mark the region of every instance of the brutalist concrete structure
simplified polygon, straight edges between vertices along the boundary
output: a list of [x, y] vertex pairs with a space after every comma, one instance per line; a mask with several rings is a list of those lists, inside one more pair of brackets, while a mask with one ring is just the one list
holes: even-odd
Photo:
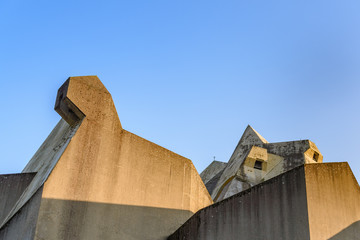
[[[269, 143], [250, 126], [246, 129], [228, 164], [214, 161], [200, 176], [190, 160], [161, 147], [123, 129], [110, 94], [96, 76], [70, 77], [58, 91], [55, 108], [62, 118], [21, 173], [17, 174], [0, 175], [0, 240], [42, 240], [149, 239], [198, 239], [202, 240], [251, 239], [360, 239], [360, 189], [347, 163], [322, 163], [322, 155], [310, 140], [279, 143]], [[215, 205], [207, 189], [215, 200]]]
[[209, 194], [191, 161], [123, 129], [110, 94], [96, 76], [70, 77], [59, 90], [56, 101], [55, 110], [63, 117], [24, 169], [21, 174], [0, 176], [0, 225], [0, 239], [13, 240], [35, 239], [39, 240], [62, 239], [165, 239], [198, 210], [213, 203]]
[[228, 240], [236, 239], [247, 240], [261, 239], [322, 240], [328, 239], [333, 240], [347, 240], [360, 239], [360, 188], [347, 163], [320, 163], [302, 165], [235, 195], [201, 210], [191, 218], [168, 239], [173, 240], [187, 239], [192, 240], [213, 240], [217, 239]]
[[270, 143], [249, 125], [244, 132], [228, 163], [223, 163], [215, 161], [206, 168], [201, 174], [203, 180], [214, 201], [219, 201], [245, 190], [260, 183], [303, 164], [310, 163], [321, 163], [324, 158], [314, 143], [309, 140]]

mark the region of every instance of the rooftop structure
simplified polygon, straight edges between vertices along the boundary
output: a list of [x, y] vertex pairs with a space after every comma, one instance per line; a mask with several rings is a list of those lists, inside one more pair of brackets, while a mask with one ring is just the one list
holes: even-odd
[[310, 240], [327, 239], [335, 240], [346, 239], [360, 239], [360, 188], [347, 163], [322, 163], [322, 156], [315, 144], [308, 140], [278, 143], [269, 143], [248, 125], [228, 163], [214, 161], [200, 176], [191, 161], [123, 129], [110, 94], [96, 76], [70, 77], [59, 89], [54, 107], [62, 118], [21, 173], [0, 175], [0, 240], [101, 240], [105, 239], [146, 240], [174, 240], [195, 239], [199, 240], [232, 239], [250, 240], [257, 239], [293, 239]]
[[321, 163], [324, 158], [314, 143], [309, 140], [305, 140], [284, 142], [270, 143], [249, 125], [245, 130], [228, 163], [223, 163], [215, 161], [208, 166], [201, 174], [203, 180], [214, 201], [219, 201], [249, 188], [259, 183], [267, 180], [282, 173], [304, 164], [311, 163]]
[[96, 76], [70, 77], [58, 91], [55, 108], [62, 118], [54, 129], [20, 174], [0, 176], [0, 190], [1, 194], [0, 205], [0, 239], [19, 240], [32, 239], [165, 239], [198, 210], [212, 204], [212, 200], [193, 164], [190, 160], [146, 140], [122, 128], [111, 95]]

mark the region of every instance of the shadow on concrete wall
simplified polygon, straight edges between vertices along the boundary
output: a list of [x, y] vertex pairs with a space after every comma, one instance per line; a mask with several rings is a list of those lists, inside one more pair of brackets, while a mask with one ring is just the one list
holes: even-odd
[[30, 240], [34, 239], [34, 237], [36, 226], [39, 209], [41, 201], [42, 191], [42, 186], [30, 199], [0, 230], [0, 240]]
[[356, 240], [360, 240], [360, 221], [356, 221], [332, 237], [328, 239], [331, 240], [340, 240], [349, 239]]
[[170, 209], [140, 206], [122, 205], [103, 203], [49, 199], [42, 199], [42, 204], [39, 215], [36, 237], [39, 239], [84, 239], [88, 240], [95, 239], [125, 239], [129, 240], [136, 239], [165, 239], [194, 214], [190, 211], [184, 210]]
[[36, 174], [37, 173], [24, 173], [22, 174], [12, 174], [0, 175], [0, 225], [1, 225], [18, 200], [30, 183]]

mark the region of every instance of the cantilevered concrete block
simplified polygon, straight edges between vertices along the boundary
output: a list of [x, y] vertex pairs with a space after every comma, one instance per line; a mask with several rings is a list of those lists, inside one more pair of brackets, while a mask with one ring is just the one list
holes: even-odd
[[[57, 95], [55, 106], [55, 110], [69, 125], [73, 126], [81, 121], [85, 116], [85, 115], [68, 97], [68, 91], [70, 82], [69, 78], [59, 89]], [[73, 84], [74, 81], [71, 82]]]
[[199, 211], [167, 239], [172, 240], [186, 239], [191, 240], [214, 240], [218, 239], [227, 240], [237, 239], [244, 240], [265, 239], [269, 240], [288, 239], [299, 240], [352, 239], [360, 239], [360, 188], [347, 163], [320, 163], [303, 165], [280, 175]]
[[55, 109], [63, 117], [25, 168], [22, 173], [36, 172], [35, 176], [3, 219], [0, 228], [0, 236], [7, 240], [24, 239], [9, 232], [20, 221], [15, 217], [36, 198], [40, 197], [37, 217], [35, 221], [36, 228], [28, 229], [35, 239], [140, 239], [165, 239], [199, 209], [212, 204], [212, 200], [200, 177], [191, 161], [123, 129], [117, 114], [111, 95], [96, 76], [70, 77], [58, 92]]

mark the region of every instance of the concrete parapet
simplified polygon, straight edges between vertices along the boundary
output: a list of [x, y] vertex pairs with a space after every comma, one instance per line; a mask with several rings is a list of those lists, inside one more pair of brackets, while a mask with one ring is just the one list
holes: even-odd
[[221, 239], [225, 240], [236, 239], [248, 240], [259, 239], [310, 239], [314, 240], [327, 239], [359, 239], [360, 233], [360, 189], [347, 163], [322, 163], [320, 164], [307, 164], [289, 171], [199, 211], [180, 228], [167, 239], [171, 240], [190, 239], [204, 240]]

